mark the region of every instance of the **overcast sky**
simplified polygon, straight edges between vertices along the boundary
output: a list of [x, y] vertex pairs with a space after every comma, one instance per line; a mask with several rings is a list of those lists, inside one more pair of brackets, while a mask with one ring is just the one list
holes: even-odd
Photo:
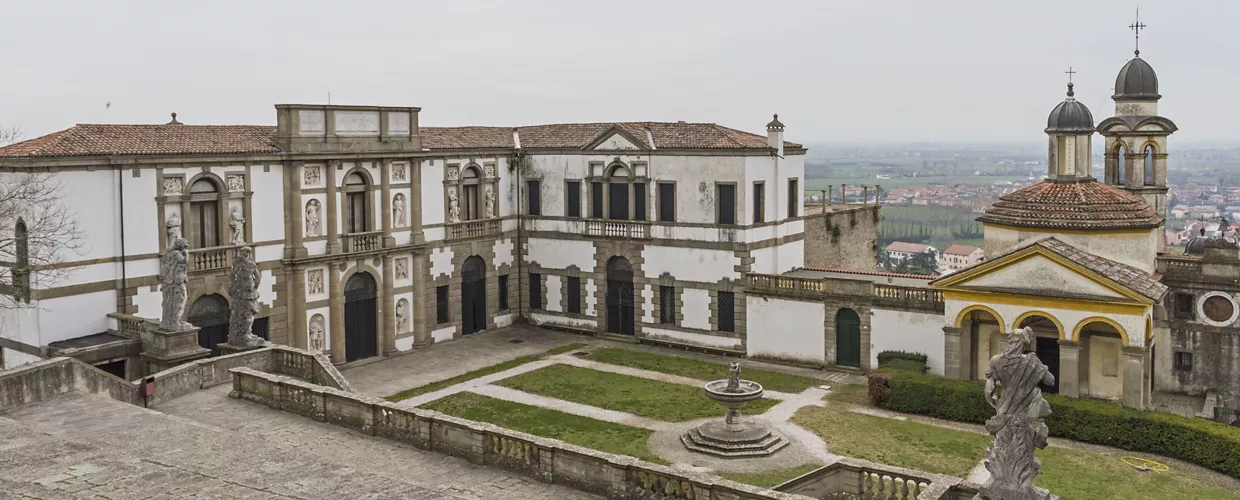
[[[186, 124], [274, 124], [276, 103], [319, 103], [350, 104], [421, 106], [423, 125], [504, 125], [606, 121], [703, 121], [759, 132], [777, 111], [791, 140], [807, 142], [896, 141], [1041, 141], [1047, 113], [1064, 95], [1067, 67], [1074, 67], [1077, 96], [1090, 107], [1097, 122], [1112, 113], [1111, 91], [1117, 71], [1132, 55], [1134, 2], [1105, 0], [937, 1], [924, 0], [696, 1], [393, 1], [240, 1], [76, 2], [0, 0], [0, 125], [20, 124], [29, 138], [80, 123], [163, 123], [174, 110]], [[1240, 115], [1240, 2], [1229, 0], [1147, 0], [1141, 4], [1142, 56], [1159, 72], [1162, 114], [1178, 123], [1182, 140], [1240, 140], [1233, 120]]]

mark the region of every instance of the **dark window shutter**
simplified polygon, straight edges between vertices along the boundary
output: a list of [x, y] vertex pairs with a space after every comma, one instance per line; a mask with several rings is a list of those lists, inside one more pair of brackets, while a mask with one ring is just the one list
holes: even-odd
[[436, 287], [436, 301], [437, 323], [445, 323], [449, 321], [449, 307], [448, 294], [449, 290], [447, 285]]
[[542, 294], [541, 273], [529, 273], [529, 296], [530, 308], [535, 310], [543, 308], [542, 299]]
[[540, 182], [537, 180], [529, 180], [527, 197], [528, 201], [527, 213], [530, 215], [541, 215], [540, 192]]
[[569, 181], [567, 185], [566, 207], [565, 214], [568, 217], [581, 217], [581, 203], [580, 199], [581, 191], [581, 187], [580, 182], [574, 181]]
[[591, 217], [600, 219], [603, 218], [603, 196], [604, 190], [603, 183], [599, 182], [591, 182]]
[[659, 322], [663, 324], [675, 324], [675, 289], [671, 286], [660, 286], [660, 309]]
[[754, 184], [753, 209], [753, 223], [764, 223], [764, 184]]
[[793, 179], [789, 180], [788, 189], [788, 216], [789, 218], [798, 216], [799, 195], [798, 184], [798, 180]]
[[717, 186], [717, 202], [718, 210], [717, 223], [721, 225], [735, 225], [735, 185], [721, 184]]
[[509, 310], [508, 299], [508, 275], [500, 275], [498, 278], [498, 304], [499, 310]]
[[671, 183], [660, 183], [658, 186], [658, 206], [659, 215], [658, 220], [661, 222], [675, 222], [675, 185]]
[[633, 211], [634, 215], [633, 220], [643, 221], [647, 219], [646, 208], [646, 185], [641, 183], [633, 184], [634, 198], [634, 207]]
[[569, 313], [574, 313], [579, 314], [581, 311], [581, 299], [580, 294], [581, 290], [579, 277], [569, 277], [567, 283], [567, 309]]
[[734, 317], [735, 311], [734, 296], [733, 292], [718, 292], [718, 302], [717, 306], [718, 316], [718, 330], [722, 331], [735, 332]]

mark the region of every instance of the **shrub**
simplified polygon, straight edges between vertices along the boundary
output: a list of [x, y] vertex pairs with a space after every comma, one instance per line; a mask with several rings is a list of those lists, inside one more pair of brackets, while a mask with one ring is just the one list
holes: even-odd
[[[1050, 435], [1083, 442], [1166, 456], [1192, 462], [1234, 477], [1240, 477], [1240, 429], [1207, 420], [1126, 408], [1114, 403], [1085, 399], [1074, 399], [1056, 395], [1046, 395], [1054, 413], [1046, 420]], [[981, 423], [994, 414], [994, 410], [985, 402], [982, 382], [956, 380], [908, 372], [878, 372], [870, 376], [869, 395], [872, 403], [887, 410], [931, 416], [942, 419]]]
[[913, 371], [919, 373], [924, 373], [928, 370], [927, 361], [927, 355], [919, 353], [906, 352], [902, 351], [882, 351], [877, 356], [879, 368], [889, 368], [895, 370]]

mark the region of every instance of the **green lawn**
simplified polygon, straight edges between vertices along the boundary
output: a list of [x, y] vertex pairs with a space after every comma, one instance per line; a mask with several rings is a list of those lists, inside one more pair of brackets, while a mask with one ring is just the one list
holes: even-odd
[[[595, 361], [681, 376], [707, 381], [726, 379], [728, 368], [726, 364], [634, 351], [618, 348], [606, 348], [592, 353], [588, 358]], [[742, 369], [742, 378], [757, 382], [767, 389], [780, 392], [797, 393], [825, 383], [816, 379], [778, 372], [755, 369]]]
[[605, 452], [630, 456], [653, 463], [667, 464], [667, 462], [650, 453], [645, 446], [653, 431], [607, 422], [517, 403], [510, 402], [466, 392], [462, 392], [424, 404], [420, 407], [475, 421], [486, 422], [517, 431], [548, 438], [558, 439], [568, 443]]
[[963, 477], [983, 458], [985, 449], [992, 440], [989, 436], [931, 426], [924, 424], [863, 415], [846, 411], [839, 404], [826, 407], [806, 407], [797, 412], [792, 421], [823, 438], [831, 452], [895, 466], [916, 469], [934, 473]]
[[[498, 381], [496, 385], [544, 396], [606, 409], [625, 412], [666, 422], [677, 422], [709, 417], [721, 417], [726, 412], [721, 405], [705, 396], [701, 388], [594, 370], [573, 366], [557, 364]], [[774, 400], [765, 398], [749, 403], [743, 412], [747, 414], [760, 414], [776, 404]]]
[[742, 473], [738, 472], [730, 473], [718, 473], [720, 477], [734, 481], [760, 487], [771, 488], [801, 476], [822, 467], [820, 464], [806, 464], [794, 468], [757, 472]]
[[1121, 461], [1124, 455], [1109, 456], [1061, 448], [1047, 448], [1036, 452], [1043, 464], [1042, 473], [1035, 480], [1035, 485], [1048, 489], [1061, 498], [1079, 500], [1142, 499], [1211, 500], [1240, 500], [1240, 494], [1233, 493], [1204, 482], [1198, 478], [1173, 469], [1167, 472], [1141, 472]]
[[489, 366], [447, 379], [402, 391], [384, 398], [389, 401], [396, 402], [439, 390], [477, 378], [507, 370], [531, 362], [538, 360], [544, 357], [574, 351], [587, 345], [582, 343], [573, 343], [551, 349], [541, 355], [526, 355], [501, 363]]

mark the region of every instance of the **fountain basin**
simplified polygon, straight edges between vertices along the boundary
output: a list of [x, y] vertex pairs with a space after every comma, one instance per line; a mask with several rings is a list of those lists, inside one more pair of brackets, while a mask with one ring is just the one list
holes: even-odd
[[758, 422], [742, 420], [740, 411], [748, 402], [761, 398], [764, 391], [761, 385], [753, 381], [740, 380], [737, 388], [728, 390], [728, 380], [715, 380], [704, 385], [704, 394], [727, 408], [725, 420], [712, 421], [699, 425], [680, 437], [681, 441], [689, 450], [727, 458], [737, 458], [767, 456], [772, 454], [788, 444], [787, 440]]

